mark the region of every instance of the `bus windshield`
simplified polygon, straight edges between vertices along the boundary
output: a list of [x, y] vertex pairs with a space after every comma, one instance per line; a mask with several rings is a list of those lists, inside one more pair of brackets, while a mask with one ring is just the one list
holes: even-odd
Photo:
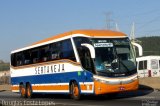
[[92, 43], [95, 49], [96, 54], [95, 63], [95, 67], [97, 72], [101, 74], [104, 74], [110, 77], [119, 77], [124, 76], [131, 75], [135, 73], [136, 73], [136, 68], [135, 57], [133, 49], [128, 38], [114, 38], [110, 39], [94, 38], [93, 40], [92, 38]]

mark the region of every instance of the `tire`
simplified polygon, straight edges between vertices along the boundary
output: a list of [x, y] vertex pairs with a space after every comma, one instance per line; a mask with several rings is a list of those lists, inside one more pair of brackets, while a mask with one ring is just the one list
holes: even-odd
[[80, 95], [81, 97], [80, 92], [80, 88], [79, 88], [77, 83], [76, 82], [72, 82], [71, 87], [70, 91], [71, 89], [70, 93], [71, 91], [71, 97], [75, 100], [80, 100]]
[[27, 84], [26, 89], [26, 97], [28, 98], [32, 98], [33, 97], [32, 88], [30, 84]]
[[21, 97], [26, 98], [26, 89], [24, 85], [25, 84], [20, 84], [19, 88], [21, 96]]

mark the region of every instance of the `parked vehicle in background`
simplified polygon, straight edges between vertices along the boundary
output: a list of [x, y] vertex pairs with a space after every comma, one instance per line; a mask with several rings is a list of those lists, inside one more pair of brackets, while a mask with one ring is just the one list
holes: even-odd
[[140, 57], [136, 58], [137, 64], [137, 68], [139, 78], [140, 77], [159, 77], [160, 75], [160, 56], [142, 56], [144, 57]]

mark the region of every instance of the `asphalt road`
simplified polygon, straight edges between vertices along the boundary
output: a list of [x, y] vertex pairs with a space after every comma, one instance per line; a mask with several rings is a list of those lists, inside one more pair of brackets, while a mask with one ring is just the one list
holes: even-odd
[[20, 98], [20, 95], [16, 93], [12, 93], [11, 91], [1, 91], [0, 94], [0, 104], [4, 106], [43, 106], [160, 106], [160, 91], [148, 90], [141, 90], [137, 91], [118, 94], [115, 98], [113, 95], [111, 99], [111, 97], [103, 96], [82, 96], [82, 100], [77, 101], [70, 99], [71, 98], [67, 95], [35, 95], [35, 97], [31, 99], [24, 98]]

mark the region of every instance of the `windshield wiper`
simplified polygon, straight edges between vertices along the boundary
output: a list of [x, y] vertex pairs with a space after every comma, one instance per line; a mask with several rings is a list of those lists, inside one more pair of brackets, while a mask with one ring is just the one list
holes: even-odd
[[130, 71], [126, 65], [119, 59], [119, 62], [126, 68], [127, 72], [131, 72]]
[[114, 42], [113, 41], [114, 46], [112, 47], [114, 47], [114, 51], [116, 55], [117, 60], [118, 59], [119, 64], [118, 68], [119, 67], [120, 70], [120, 63], [126, 68], [127, 72], [131, 72], [130, 71], [127, 66], [123, 63], [118, 55]]

